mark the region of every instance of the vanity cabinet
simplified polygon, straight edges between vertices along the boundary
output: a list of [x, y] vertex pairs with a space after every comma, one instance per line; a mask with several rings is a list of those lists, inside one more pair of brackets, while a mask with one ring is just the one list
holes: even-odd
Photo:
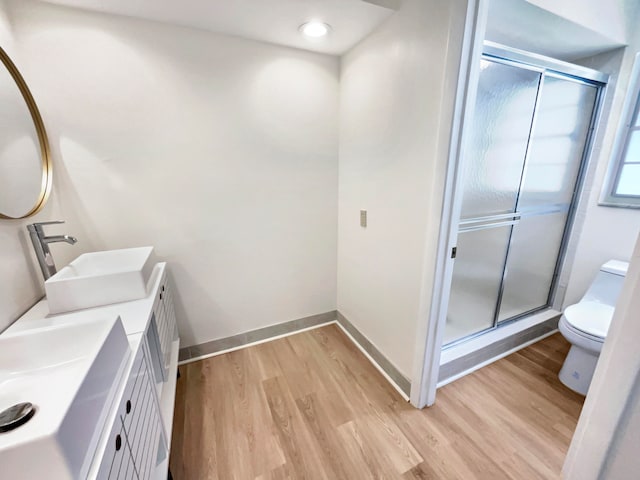
[[122, 313], [123, 324], [131, 330], [130, 339], [138, 338], [135, 356], [123, 391], [118, 400], [116, 414], [102, 455], [98, 457], [99, 469], [95, 477], [99, 480], [129, 480], [166, 479], [167, 475], [175, 393], [179, 342], [174, 307], [173, 292], [165, 263], [159, 263], [154, 269], [149, 295], [145, 300], [123, 304], [118, 308]]
[[[166, 263], [162, 262], [154, 266], [149, 279], [147, 297], [137, 300], [60, 314], [50, 315], [47, 300], [42, 300], [6, 331], [13, 331], [67, 324], [120, 318], [129, 343], [128, 357], [122, 360], [122, 370], [110, 389], [108, 405], [101, 423], [96, 447], [87, 452], [84, 461], [90, 465], [86, 480], [158, 480], [167, 478], [176, 385], [177, 364], [180, 343], [174, 310], [174, 296]], [[56, 472], [51, 472], [51, 478], [67, 478]], [[5, 478], [0, 465], [0, 478]]]
[[157, 468], [168, 455], [157, 398], [151, 376], [146, 350], [141, 342], [129, 372], [124, 392], [117, 408], [117, 413], [110, 433], [97, 477], [98, 480], [129, 480], [134, 479], [145, 480], [153, 478]]
[[174, 297], [166, 263], [159, 263], [154, 268], [148, 298], [109, 307], [120, 312], [125, 330], [129, 329], [129, 338], [136, 343], [135, 354], [123, 391], [118, 397], [115, 418], [109, 428], [110, 433], [102, 452], [97, 458], [97, 474], [94, 478], [101, 480], [160, 479], [165, 480], [167, 476], [175, 394], [179, 340], [174, 309]]

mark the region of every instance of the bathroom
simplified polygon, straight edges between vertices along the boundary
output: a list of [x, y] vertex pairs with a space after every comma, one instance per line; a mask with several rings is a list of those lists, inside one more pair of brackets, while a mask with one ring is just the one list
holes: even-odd
[[[305, 478], [300, 471], [318, 464], [289, 461], [287, 449], [329, 448], [306, 433], [289, 444], [279, 436], [264, 443], [274, 460], [255, 460], [246, 446], [229, 455], [232, 473], [189, 474], [186, 463], [215, 463], [225, 442], [215, 431], [196, 429], [198, 416], [183, 417], [189, 409], [203, 416], [236, 415], [234, 404], [217, 400], [212, 390], [189, 390], [187, 382], [219, 364], [234, 367], [264, 351], [286, 363], [291, 351], [316, 353], [305, 361], [319, 366], [325, 341], [339, 342], [344, 362], [364, 361], [357, 371], [376, 382], [366, 383], [408, 422], [421, 412], [451, 429], [441, 437], [427, 430], [398, 434], [409, 453], [396, 457], [390, 442], [372, 441], [370, 456], [388, 459], [376, 467], [382, 472], [389, 465], [401, 473], [381, 478], [418, 478], [418, 465], [434, 478], [514, 478], [514, 472], [489, 475], [496, 463], [533, 464], [531, 472], [551, 476], [544, 460], [486, 454], [502, 445], [496, 440], [478, 447], [467, 420], [461, 428], [438, 417], [439, 410], [461, 402], [491, 423], [491, 407], [455, 391], [465, 385], [475, 388], [501, 364], [496, 359], [529, 345], [536, 354], [564, 343], [556, 325], [564, 309], [579, 302], [603, 264], [610, 260], [631, 261], [640, 226], [640, 210], [601, 205], [624, 121], [638, 81], [633, 64], [640, 47], [638, 2], [622, 0], [613, 3], [539, 0], [381, 0], [188, 2], [67, 0], [0, 0], [0, 45], [19, 69], [40, 111], [48, 139], [53, 178], [50, 197], [36, 214], [20, 220], [0, 219], [1, 252], [0, 331], [11, 326], [44, 297], [43, 280], [26, 225], [63, 219], [66, 224], [44, 226], [48, 235], [73, 235], [79, 242], [49, 244], [59, 270], [83, 253], [149, 246], [170, 274], [180, 350], [171, 467], [173, 478]], [[466, 253], [461, 247], [452, 260], [460, 216], [464, 148], [469, 137], [484, 40], [570, 63], [608, 76], [597, 101], [597, 116], [570, 205], [549, 304], [535, 314], [497, 327], [488, 324], [446, 346], [446, 315], [455, 265]], [[325, 38], [305, 38], [299, 27], [316, 17], [330, 26]], [[339, 409], [329, 395], [330, 405], [320, 405], [318, 412], [335, 412], [334, 423], [360, 403]], [[587, 456], [575, 446], [577, 454], [617, 469], [605, 450]], [[568, 444], [547, 461], [559, 475]], [[589, 394], [579, 432], [595, 420], [584, 416], [600, 397]], [[430, 465], [426, 456], [430, 448], [442, 452], [443, 465]], [[265, 429], [273, 428], [268, 407], [254, 421]], [[582, 461], [565, 466], [565, 478], [590, 478], [570, 470]], [[358, 436], [347, 421], [337, 438]], [[201, 448], [190, 450], [185, 443], [190, 435], [200, 439]], [[566, 395], [580, 408], [584, 397], [567, 390]], [[628, 393], [632, 401], [634, 369], [628, 370]], [[359, 459], [353, 442], [339, 446]], [[333, 478], [353, 478], [334, 466]], [[623, 441], [609, 430], [607, 445]], [[553, 389], [565, 388], [554, 375]], [[208, 435], [222, 443], [204, 444]], [[455, 451], [470, 449], [464, 460]]]

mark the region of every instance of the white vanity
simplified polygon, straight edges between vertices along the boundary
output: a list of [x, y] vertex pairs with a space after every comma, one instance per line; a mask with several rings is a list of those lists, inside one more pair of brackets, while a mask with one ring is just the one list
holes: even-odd
[[[26, 479], [167, 479], [179, 346], [172, 289], [169, 281], [166, 263], [157, 263], [150, 269], [145, 297], [141, 299], [52, 315], [46, 299], [38, 303], [0, 336], [0, 349], [3, 341], [14, 348], [16, 357], [37, 359], [23, 367], [11, 364], [11, 354], [0, 354], [0, 384], [9, 383], [15, 374], [26, 383], [12, 399], [0, 390], [0, 411], [12, 401], [30, 401], [36, 406], [36, 413], [30, 421], [14, 430], [0, 434], [0, 463], [3, 477]], [[34, 372], [45, 372], [41, 380], [34, 382]]]

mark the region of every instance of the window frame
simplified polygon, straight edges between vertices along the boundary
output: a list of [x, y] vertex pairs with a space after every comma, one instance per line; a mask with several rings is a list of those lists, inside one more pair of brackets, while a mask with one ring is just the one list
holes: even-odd
[[640, 53], [636, 53], [628, 89], [617, 134], [615, 143], [600, 197], [599, 205], [626, 208], [640, 209], [640, 195], [623, 195], [615, 194], [614, 190], [617, 186], [620, 177], [632, 132], [640, 130], [632, 125], [636, 116], [640, 116]]

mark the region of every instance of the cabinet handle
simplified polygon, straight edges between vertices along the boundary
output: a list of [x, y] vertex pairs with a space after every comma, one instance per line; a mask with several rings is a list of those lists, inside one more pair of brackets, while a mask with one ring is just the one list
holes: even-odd
[[121, 449], [122, 443], [121, 436], [117, 434], [115, 442], [116, 451], [118, 451]]
[[165, 290], [165, 286], [163, 284], [162, 286], [161, 289], [162, 287], [162, 292], [166, 291]]
[[159, 297], [162, 301], [163, 296], [162, 293], [160, 293]]
[[129, 414], [131, 410], [131, 401], [129, 400], [127, 400], [126, 405], [126, 413]]

